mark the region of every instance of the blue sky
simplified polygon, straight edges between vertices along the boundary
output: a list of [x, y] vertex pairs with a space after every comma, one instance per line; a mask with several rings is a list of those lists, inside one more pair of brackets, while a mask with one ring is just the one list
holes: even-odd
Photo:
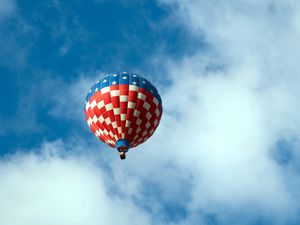
[[[31, 1], [1, 0], [0, 5], [0, 183], [0, 224], [10, 225], [59, 224], [141, 224], [145, 225], [194, 224], [208, 225], [215, 224], [299, 224], [300, 200], [299, 128], [300, 122], [299, 85], [300, 33], [300, 4], [295, 0], [239, 1], [201, 1], [179, 0], [135, 1], [123, 0], [65, 1], [61, 0]], [[105, 73], [124, 71], [140, 73], [154, 83], [162, 96], [164, 112], [160, 126], [153, 136], [144, 144], [129, 152], [127, 160], [120, 162], [117, 153], [97, 140], [88, 129], [82, 110], [86, 94], [95, 81]]]

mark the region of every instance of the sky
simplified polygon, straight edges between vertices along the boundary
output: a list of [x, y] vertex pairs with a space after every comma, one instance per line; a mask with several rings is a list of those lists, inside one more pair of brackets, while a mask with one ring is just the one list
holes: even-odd
[[[0, 0], [0, 214], [0, 225], [68, 225], [101, 224], [184, 225], [188, 224], [211, 225], [239, 224], [244, 225], [295, 225], [300, 223], [300, 74], [299, 70], [300, 52], [300, 2], [296, 0], [210, 0], [72, 0], [21, 1], [13, 0]], [[162, 98], [164, 113], [158, 129], [148, 141], [129, 152], [126, 160], [120, 161], [118, 152], [98, 141], [88, 129], [83, 111], [85, 97], [91, 86], [105, 74], [124, 71], [138, 73], [150, 80], [157, 88]]]

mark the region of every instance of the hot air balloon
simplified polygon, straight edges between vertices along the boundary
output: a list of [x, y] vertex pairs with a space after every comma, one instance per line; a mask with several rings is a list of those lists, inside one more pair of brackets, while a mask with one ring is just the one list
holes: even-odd
[[93, 85], [87, 95], [85, 103], [85, 113], [87, 124], [98, 139], [119, 151], [121, 160], [126, 158], [125, 153], [131, 148], [133, 148], [145, 142], [154, 132], [159, 125], [162, 114], [162, 100], [156, 88], [146, 79], [139, 75], [131, 73], [124, 72], [115, 74], [108, 74]]

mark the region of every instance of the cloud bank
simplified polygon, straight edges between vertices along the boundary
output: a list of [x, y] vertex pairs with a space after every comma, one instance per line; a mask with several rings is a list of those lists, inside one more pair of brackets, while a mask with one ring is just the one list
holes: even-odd
[[66, 151], [61, 140], [56, 142], [44, 143], [41, 149], [42, 155], [33, 154], [21, 155], [17, 155], [7, 161], [0, 164], [0, 194], [1, 198], [0, 211], [0, 223], [8, 225], [45, 224], [71, 225], [96, 224], [150, 224], [148, 217], [143, 210], [139, 209], [129, 200], [123, 199], [117, 196], [109, 195], [109, 191], [104, 183], [106, 175], [93, 163], [93, 159], [73, 157], [62, 158], [59, 156], [62, 151]]

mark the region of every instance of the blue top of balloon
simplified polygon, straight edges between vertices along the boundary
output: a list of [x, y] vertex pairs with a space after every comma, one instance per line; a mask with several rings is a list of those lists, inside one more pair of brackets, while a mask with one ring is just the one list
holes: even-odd
[[139, 75], [134, 73], [123, 72], [121, 73], [109, 74], [105, 76], [94, 84], [90, 90], [86, 97], [86, 103], [94, 94], [94, 93], [98, 91], [103, 88], [110, 86], [122, 84], [132, 85], [136, 85], [136, 86], [144, 89], [152, 93], [158, 100], [161, 105], [162, 100], [157, 90], [151, 82]]

